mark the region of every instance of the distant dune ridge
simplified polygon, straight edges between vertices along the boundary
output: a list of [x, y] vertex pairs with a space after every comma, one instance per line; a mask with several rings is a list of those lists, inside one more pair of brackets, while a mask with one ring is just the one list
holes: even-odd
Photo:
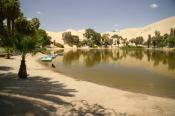
[[[151, 34], [153, 37], [155, 30], [156, 30], [161, 32], [161, 36], [162, 35], [166, 33], [169, 33], [169, 31], [171, 28], [175, 28], [175, 16], [171, 17], [170, 17], [162, 20], [145, 26], [140, 28], [128, 28], [121, 30], [117, 32], [104, 32], [107, 33], [111, 36], [115, 34], [122, 36], [123, 38], [127, 38], [129, 40], [133, 38], [136, 38], [138, 36], [143, 36], [145, 41], [146, 39], [147, 41], [148, 35], [149, 34]], [[63, 32], [53, 32], [47, 31], [48, 35], [52, 37], [52, 41], [55, 40], [55, 41], [60, 43], [62, 44], [64, 43], [62, 39], [62, 33], [67, 32], [71, 32], [72, 35], [76, 35], [79, 36], [80, 40], [86, 39], [83, 36], [84, 32], [85, 34], [85, 29], [77, 30], [72, 29], [68, 29]], [[100, 33], [103, 34], [105, 33]]]

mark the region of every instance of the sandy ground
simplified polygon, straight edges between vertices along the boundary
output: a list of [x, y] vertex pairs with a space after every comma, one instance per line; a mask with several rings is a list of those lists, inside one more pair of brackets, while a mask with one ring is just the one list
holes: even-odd
[[[14, 115], [12, 114], [21, 115], [27, 115], [31, 116], [36, 115], [46, 115], [71, 116], [70, 112], [72, 107], [76, 107], [76, 111], [83, 116], [84, 116], [90, 109], [92, 115], [96, 115], [95, 112], [98, 112], [99, 109], [103, 107], [107, 108], [107, 112], [111, 109], [115, 110], [115, 113], [105, 115], [134, 116], [175, 116], [175, 99], [156, 97], [137, 93], [133, 93], [117, 89], [107, 87], [88, 82], [73, 79], [73, 78], [65, 76], [47, 68], [47, 67], [40, 64], [40, 63], [36, 60], [42, 56], [42, 54], [38, 54], [34, 56], [28, 55], [26, 63], [29, 76], [29, 79], [25, 80], [17, 79], [17, 74], [20, 62], [20, 56], [13, 56], [12, 59], [8, 59], [0, 58], [0, 115], [6, 115], [4, 114]], [[79, 101], [84, 100], [88, 101], [88, 104], [83, 102]], [[68, 109], [69, 114], [63, 114], [63, 112], [67, 112]], [[97, 107], [96, 103], [102, 106]], [[81, 110], [80, 106], [83, 105]], [[89, 110], [84, 110], [88, 108]]]

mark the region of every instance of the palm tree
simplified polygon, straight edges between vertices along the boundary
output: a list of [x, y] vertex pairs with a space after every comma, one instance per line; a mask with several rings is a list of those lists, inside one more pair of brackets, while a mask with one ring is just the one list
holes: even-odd
[[21, 13], [19, 0], [2, 0], [4, 5], [4, 13], [6, 17], [7, 21], [7, 27], [9, 36], [11, 36], [11, 33], [13, 36], [14, 32], [15, 24], [15, 19], [17, 19], [20, 15]]
[[38, 28], [35, 24], [34, 26], [32, 21], [29, 21], [25, 18], [20, 18], [22, 19], [18, 19], [16, 23], [17, 34], [15, 36], [15, 46], [16, 50], [17, 50], [21, 53], [22, 61], [21, 59], [21, 64], [19, 69], [18, 76], [19, 78], [23, 78], [23, 79], [27, 78], [27, 73], [25, 61], [27, 52], [28, 53], [32, 53], [36, 51], [39, 47], [38, 45], [37, 47], [37, 39], [35, 35], [35, 34], [38, 29]]
[[3, 22], [5, 20], [5, 16], [4, 12], [3, 8], [4, 10], [3, 6], [4, 6], [2, 1], [0, 1], [0, 34], [1, 36], [4, 28], [2, 27], [4, 27]]
[[[0, 30], [1, 39], [7, 53], [7, 57], [8, 59], [10, 58], [10, 54], [12, 50], [13, 46], [12, 47], [14, 37], [15, 25], [15, 20], [19, 17], [21, 13], [20, 8], [19, 0], [1, 0], [0, 3], [0, 24], [1, 32]], [[7, 28], [3, 23], [3, 22], [6, 18]]]

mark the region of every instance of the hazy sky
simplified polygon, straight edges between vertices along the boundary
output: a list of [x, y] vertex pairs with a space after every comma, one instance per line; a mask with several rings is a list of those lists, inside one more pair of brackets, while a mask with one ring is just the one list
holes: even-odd
[[41, 23], [41, 27], [49, 31], [63, 31], [70, 28], [77, 29], [92, 28], [100, 32], [111, 31], [115, 29], [117, 30], [129, 27], [140, 27], [151, 23], [171, 16], [175, 16], [175, 0], [20, 0], [21, 4], [22, 10], [27, 18], [36, 17], [40, 19]]

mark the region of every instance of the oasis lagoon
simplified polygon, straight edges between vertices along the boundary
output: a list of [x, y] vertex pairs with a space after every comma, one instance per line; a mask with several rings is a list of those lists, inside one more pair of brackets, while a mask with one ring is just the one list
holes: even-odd
[[79, 50], [64, 50], [63, 55], [56, 57], [53, 61], [49, 63], [49, 67], [53, 64], [56, 71], [63, 74], [74, 78], [80, 81], [88, 81], [106, 86], [115, 88], [128, 91], [146, 94], [155, 96], [166, 97], [175, 99], [175, 52], [171, 52], [158, 50], [138, 49], [89, 49], [83, 50], [77, 49]]

